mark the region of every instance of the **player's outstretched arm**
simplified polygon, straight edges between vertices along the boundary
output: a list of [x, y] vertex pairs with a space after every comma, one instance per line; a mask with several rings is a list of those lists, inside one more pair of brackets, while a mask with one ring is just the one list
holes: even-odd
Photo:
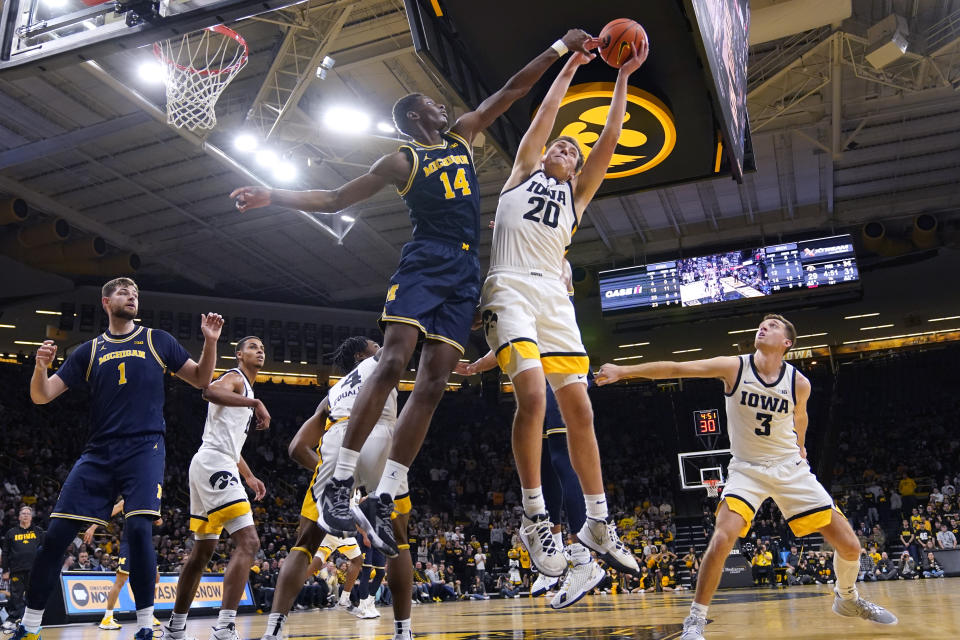
[[601, 386], [629, 378], [658, 379], [685, 378], [721, 378], [726, 384], [728, 389], [734, 387], [740, 364], [736, 357], [722, 356], [713, 358], [686, 362], [663, 361], [624, 366], [607, 363], [601, 366], [595, 375], [596, 383]]
[[605, 125], [597, 141], [593, 146], [578, 178], [574, 196], [575, 210], [579, 218], [593, 198], [602, 183], [619, 140], [625, 115], [629, 76], [642, 64], [646, 57], [646, 51], [638, 52], [631, 43], [632, 57], [620, 67]]
[[329, 414], [329, 398], [324, 398], [314, 415], [303, 424], [294, 436], [288, 446], [288, 454], [291, 459], [304, 468], [310, 471], [315, 469], [319, 461], [316, 448], [322, 437], [325, 430], [325, 424]]
[[238, 469], [246, 484], [255, 492], [254, 500], [259, 501], [265, 496], [266, 490], [264, 483], [254, 475], [242, 456], [238, 459]]
[[216, 363], [217, 353], [217, 344], [224, 322], [223, 317], [215, 313], [210, 313], [201, 315], [201, 330], [204, 337], [204, 343], [199, 363], [189, 358], [174, 375], [196, 388], [202, 389], [210, 385]]
[[561, 102], [568, 89], [578, 67], [593, 59], [596, 55], [574, 52], [552, 84], [525, 134], [521, 140], [511, 175], [503, 189], [512, 188], [528, 177], [534, 170], [540, 161], [544, 147], [554, 126]]
[[459, 375], [466, 376], [470, 376], [485, 372], [494, 368], [497, 366], [497, 361], [493, 350], [491, 350], [481, 358], [471, 363], [466, 363], [458, 362], [453, 372]]
[[[515, 101], [526, 95], [548, 69], [561, 55], [551, 46], [529, 63], [509, 80], [502, 88], [482, 102], [476, 109], [461, 116], [451, 129], [469, 142], [479, 133], [491, 125], [496, 119], [510, 108]], [[588, 49], [596, 47], [600, 42], [580, 29], [571, 29], [561, 38], [563, 45], [570, 50], [590, 56]]]
[[240, 212], [272, 205], [304, 211], [319, 213], [335, 213], [371, 197], [389, 184], [402, 185], [406, 183], [411, 170], [410, 161], [403, 152], [395, 152], [382, 157], [373, 164], [367, 173], [345, 184], [337, 189], [300, 191], [278, 190], [260, 186], [246, 186], [235, 189], [230, 195]]
[[254, 415], [257, 431], [269, 428], [271, 417], [262, 401], [258, 399], [246, 397], [244, 393], [245, 388], [241, 374], [235, 371], [230, 371], [222, 376], [201, 391], [203, 399], [214, 404], [233, 407], [246, 407], [254, 410]]
[[48, 377], [48, 370], [54, 360], [57, 351], [57, 347], [52, 340], [45, 340], [37, 350], [35, 366], [31, 380], [30, 389], [30, 396], [33, 403], [38, 404], [46, 404], [53, 400], [67, 390], [67, 386], [60, 377], [55, 374]]
[[811, 391], [811, 385], [808, 379], [803, 375], [796, 373], [797, 377], [796, 386], [796, 394], [794, 414], [794, 430], [797, 435], [797, 441], [802, 457], [806, 459], [807, 455], [805, 447], [805, 436], [809, 421], [806, 407]]

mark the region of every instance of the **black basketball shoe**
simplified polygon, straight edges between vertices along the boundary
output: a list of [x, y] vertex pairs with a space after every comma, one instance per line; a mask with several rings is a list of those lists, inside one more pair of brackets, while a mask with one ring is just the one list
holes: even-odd
[[354, 518], [351, 512], [350, 501], [353, 490], [354, 481], [351, 477], [344, 480], [331, 479], [324, 488], [321, 498], [321, 509], [319, 525], [329, 534], [338, 537], [348, 537], [355, 534], [355, 525]]

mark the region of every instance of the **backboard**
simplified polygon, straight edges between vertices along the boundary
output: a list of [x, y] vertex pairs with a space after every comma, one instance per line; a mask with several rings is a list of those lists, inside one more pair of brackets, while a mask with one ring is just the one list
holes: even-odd
[[705, 451], [678, 453], [678, 463], [681, 485], [681, 489], [687, 490], [706, 489], [704, 480], [718, 480], [720, 488], [725, 486], [727, 478], [727, 467], [732, 456], [730, 449], [719, 449]]
[[78, 63], [171, 38], [219, 24], [228, 24], [243, 18], [298, 3], [292, 0], [13, 0], [5, 0], [0, 18], [0, 72], [9, 75], [25, 75]]

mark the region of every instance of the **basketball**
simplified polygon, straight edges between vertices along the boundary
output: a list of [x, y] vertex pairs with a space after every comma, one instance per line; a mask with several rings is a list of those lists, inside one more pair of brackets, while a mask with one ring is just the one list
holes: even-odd
[[648, 46], [647, 34], [640, 24], [629, 18], [620, 18], [610, 22], [604, 27], [599, 36], [600, 42], [599, 52], [604, 61], [614, 68], [618, 68], [632, 56], [630, 44], [634, 45], [639, 55], [645, 59], [647, 54]]

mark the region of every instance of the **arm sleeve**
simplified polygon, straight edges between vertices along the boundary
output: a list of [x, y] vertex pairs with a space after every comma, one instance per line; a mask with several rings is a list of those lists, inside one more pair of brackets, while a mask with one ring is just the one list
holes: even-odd
[[65, 384], [69, 388], [75, 388], [81, 386], [86, 383], [86, 373], [90, 362], [91, 352], [93, 341], [88, 341], [73, 351], [66, 359], [56, 372], [56, 374]]
[[153, 344], [158, 354], [163, 361], [169, 371], [174, 372], [179, 371], [191, 356], [186, 350], [172, 335], [165, 331], [154, 328], [152, 335]]

